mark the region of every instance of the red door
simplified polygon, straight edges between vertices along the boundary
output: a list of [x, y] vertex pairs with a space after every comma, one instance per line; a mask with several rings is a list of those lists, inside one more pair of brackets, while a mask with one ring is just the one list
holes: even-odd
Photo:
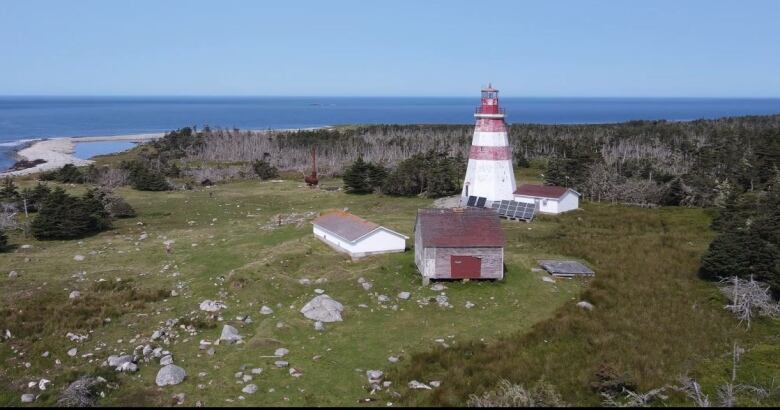
[[451, 255], [451, 276], [453, 279], [476, 278], [480, 278], [481, 270], [481, 258], [470, 256], [463, 256]]

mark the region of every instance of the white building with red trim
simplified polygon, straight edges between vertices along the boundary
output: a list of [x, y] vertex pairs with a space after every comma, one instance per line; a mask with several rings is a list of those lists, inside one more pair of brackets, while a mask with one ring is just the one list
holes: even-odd
[[489, 201], [512, 200], [516, 187], [515, 177], [513, 169], [511, 150], [509, 144], [504, 110], [499, 107], [498, 90], [489, 86], [481, 90], [481, 104], [475, 112], [476, 122], [462, 194], [463, 204], [468, 196], [485, 197]]
[[563, 187], [525, 184], [519, 187], [514, 193], [514, 200], [519, 202], [532, 203], [536, 203], [536, 212], [551, 214], [558, 214], [578, 209], [580, 194], [572, 189]]

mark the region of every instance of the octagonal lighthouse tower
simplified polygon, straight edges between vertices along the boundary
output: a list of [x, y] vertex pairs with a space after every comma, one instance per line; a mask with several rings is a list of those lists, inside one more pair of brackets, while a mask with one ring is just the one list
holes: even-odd
[[513, 168], [511, 151], [509, 144], [504, 110], [499, 107], [498, 90], [489, 85], [481, 91], [481, 104], [475, 111], [476, 122], [462, 194], [461, 202], [465, 205], [467, 196], [486, 197], [488, 201], [505, 200], [512, 200], [516, 187], [516, 183]]

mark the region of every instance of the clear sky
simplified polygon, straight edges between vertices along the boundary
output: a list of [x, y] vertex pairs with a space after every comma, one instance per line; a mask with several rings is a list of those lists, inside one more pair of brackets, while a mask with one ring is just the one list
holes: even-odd
[[208, 1], [118, 0], [2, 0], [0, 7], [0, 95], [130, 95], [457, 96], [474, 95], [475, 89], [491, 80], [507, 96], [609, 96], [780, 97], [780, 1], [654, 0], [493, 1], [359, 0]]

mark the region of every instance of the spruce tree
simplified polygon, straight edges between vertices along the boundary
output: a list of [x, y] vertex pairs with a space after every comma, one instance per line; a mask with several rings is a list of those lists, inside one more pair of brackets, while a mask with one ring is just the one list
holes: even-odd
[[277, 168], [272, 165], [264, 159], [262, 160], [257, 160], [253, 163], [252, 167], [256, 175], [262, 180], [266, 180], [278, 177], [279, 173]]
[[5, 252], [8, 248], [8, 239], [4, 231], [0, 229], [0, 252]]
[[14, 183], [13, 179], [9, 177], [5, 177], [3, 184], [1, 189], [0, 187], [0, 202], [11, 203], [15, 203], [20, 199], [20, 195], [15, 184]]
[[358, 159], [349, 167], [345, 170], [342, 178], [344, 182], [345, 188], [348, 193], [364, 194], [373, 192], [373, 188], [370, 182], [370, 175], [371, 169], [368, 163], [365, 162], [362, 157], [358, 157]]

